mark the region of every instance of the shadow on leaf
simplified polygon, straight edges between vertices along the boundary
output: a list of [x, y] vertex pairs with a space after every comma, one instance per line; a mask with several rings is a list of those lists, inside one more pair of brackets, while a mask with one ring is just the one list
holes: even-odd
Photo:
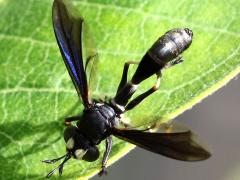
[[[45, 176], [42, 168], [38, 171], [42, 173], [31, 172], [32, 163], [38, 165], [42, 163], [39, 159], [39, 155], [45, 149], [50, 147], [61, 140], [63, 132], [65, 128], [63, 124], [64, 118], [73, 113], [73, 112], [79, 104], [77, 103], [64, 115], [56, 120], [47, 122], [34, 123], [25, 121], [20, 119], [15, 122], [11, 122], [4, 125], [0, 125], [0, 140], [1, 138], [0, 147], [0, 153], [1, 151], [0, 160], [0, 174], [6, 179], [30, 179], [38, 177], [43, 177]], [[22, 170], [25, 165], [26, 167], [26, 174], [24, 174]], [[31, 157], [36, 156], [36, 159]], [[29, 161], [34, 161], [30, 163]], [[44, 168], [44, 165], [41, 166]]]

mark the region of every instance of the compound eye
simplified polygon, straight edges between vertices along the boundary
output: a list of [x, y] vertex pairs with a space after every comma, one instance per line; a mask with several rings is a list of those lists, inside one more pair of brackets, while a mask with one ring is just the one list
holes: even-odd
[[76, 158], [76, 159], [81, 160], [84, 155], [86, 154], [87, 150], [81, 149], [77, 149], [74, 153], [74, 154]]
[[71, 150], [72, 148], [73, 150], [74, 144], [74, 139], [73, 138], [69, 138], [69, 139], [66, 144], [67, 149]]
[[67, 143], [70, 138], [72, 138], [77, 139], [75, 137], [77, 136], [78, 132], [78, 131], [77, 127], [73, 126], [71, 126], [67, 127], [64, 131], [64, 139], [66, 143]]
[[90, 162], [97, 160], [99, 156], [99, 151], [97, 147], [95, 146], [91, 146], [93, 147], [89, 147], [86, 152], [82, 158], [82, 159], [87, 161]]

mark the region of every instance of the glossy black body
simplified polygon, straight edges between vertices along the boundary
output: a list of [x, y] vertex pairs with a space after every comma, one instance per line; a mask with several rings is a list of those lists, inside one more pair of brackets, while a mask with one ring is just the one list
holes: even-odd
[[[147, 52], [140, 62], [135, 73], [130, 81], [127, 81], [128, 66], [133, 63], [126, 63], [124, 69], [121, 82], [120, 83], [115, 97], [111, 98], [102, 102], [90, 98], [86, 72], [88, 63], [92, 61], [91, 57], [85, 60], [82, 54], [82, 32], [84, 24], [84, 20], [79, 16], [75, 15], [74, 10], [65, 0], [54, 0], [53, 7], [53, 26], [58, 45], [65, 64], [82, 103], [84, 107], [83, 112], [78, 116], [66, 118], [65, 123], [68, 126], [64, 133], [64, 139], [66, 143], [67, 154], [57, 159], [49, 160], [45, 160], [46, 163], [54, 163], [60, 159], [65, 158], [61, 164], [47, 175], [49, 178], [57, 169], [62, 174], [64, 163], [72, 157], [79, 160], [94, 161], [98, 158], [100, 154], [97, 146], [101, 141], [106, 140], [106, 148], [102, 162], [102, 166], [99, 175], [106, 174], [106, 166], [112, 145], [112, 135], [141, 147], [150, 151], [176, 159], [186, 161], [197, 161], [207, 159], [211, 155], [205, 148], [198, 144], [190, 130], [186, 128], [179, 128], [172, 122], [170, 132], [168, 127], [165, 132], [157, 133], [152, 133], [147, 130], [162, 127], [156, 124], [156, 120], [146, 129], [139, 130], [130, 126], [122, 121], [122, 117], [125, 112], [135, 107], [151, 94], [157, 90], [159, 83], [157, 82], [154, 86], [144, 93], [131, 100], [131, 97], [137, 89], [138, 84], [156, 73], [158, 81], [161, 77], [161, 72], [164, 68], [172, 66], [179, 63], [181, 59], [180, 54], [189, 47], [192, 41], [192, 31], [186, 28], [171, 30], [159, 38]], [[119, 124], [123, 125], [127, 128], [119, 128]], [[72, 124], [73, 121], [77, 121], [76, 125]]]
[[149, 50], [147, 53], [148, 54], [158, 63], [160, 64], [164, 64], [169, 62], [177, 57], [189, 47], [192, 42], [192, 39], [193, 35], [192, 31], [187, 28], [182, 28], [184, 29], [173, 29], [165, 33], [165, 35], [159, 38], [153, 45]]
[[89, 141], [95, 145], [99, 144], [100, 142], [110, 135], [109, 129], [113, 127], [115, 127], [119, 124], [119, 120], [116, 116], [116, 114], [113, 108], [109, 105], [105, 103], [96, 103], [92, 108], [86, 109], [84, 110], [80, 121], [77, 122], [77, 126], [79, 130]]
[[177, 29], [173, 29], [167, 32], [156, 41], [153, 45], [147, 52], [142, 59], [135, 73], [132, 78], [132, 83], [134, 84], [138, 84], [142, 82], [144, 80], [151, 76], [155, 73], [158, 72], [165, 67], [166, 64], [178, 57], [189, 47], [192, 42], [192, 39], [193, 35], [192, 31], [186, 28]]
[[129, 100], [136, 90], [132, 85], [138, 85], [144, 80], [156, 73], [161, 72], [169, 62], [173, 61], [178, 58], [181, 59], [181, 55], [191, 44], [193, 35], [192, 31], [187, 28], [181, 28], [177, 29], [173, 29], [167, 32], [156, 41], [143, 57], [138, 66], [138, 67], [131, 80], [131, 83], [128, 84], [116, 95], [115, 100], [116, 103], [125, 106]]

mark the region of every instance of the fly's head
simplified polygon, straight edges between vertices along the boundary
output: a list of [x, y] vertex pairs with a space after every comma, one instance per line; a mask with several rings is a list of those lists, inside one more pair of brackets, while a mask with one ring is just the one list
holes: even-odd
[[59, 171], [59, 175], [62, 175], [64, 164], [72, 157], [75, 159], [89, 161], [89, 162], [97, 160], [99, 156], [99, 152], [98, 148], [94, 145], [82, 135], [78, 128], [74, 126], [70, 126], [66, 128], [64, 132], [64, 139], [66, 143], [66, 154], [61, 157], [55, 159], [49, 160], [44, 160], [43, 162], [47, 163], [52, 164], [62, 159], [64, 159], [57, 168], [54, 169], [48, 173], [46, 177], [48, 178], [52, 176], [54, 173], [54, 172], [58, 170]]
[[66, 143], [66, 150], [72, 157], [76, 159], [81, 160], [89, 161], [89, 162], [97, 160], [99, 156], [99, 152], [98, 148], [94, 145], [92, 145], [90, 141], [85, 138], [81, 133], [77, 127], [73, 126], [70, 126], [66, 128], [64, 132], [64, 139]]

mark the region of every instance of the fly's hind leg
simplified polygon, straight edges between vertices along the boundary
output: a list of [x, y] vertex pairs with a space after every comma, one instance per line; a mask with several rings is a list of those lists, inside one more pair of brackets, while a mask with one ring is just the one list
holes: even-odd
[[164, 68], [165, 69], [169, 68], [178, 64], [182, 63], [184, 60], [182, 57], [183, 56], [178, 56], [178, 57], [171, 61], [166, 64]]
[[129, 61], [125, 63], [124, 66], [124, 67], [121, 80], [119, 84], [117, 92], [118, 92], [126, 85], [127, 81], [128, 70], [131, 63], [132, 64], [140, 64], [137, 62], [133, 61]]
[[128, 103], [125, 109], [127, 111], [132, 109], [142, 102], [143, 100], [156, 91], [157, 91], [160, 85], [161, 71], [160, 71], [156, 74], [157, 76], [157, 81], [155, 85], [151, 88], [145, 92], [141, 94], [134, 99]]

